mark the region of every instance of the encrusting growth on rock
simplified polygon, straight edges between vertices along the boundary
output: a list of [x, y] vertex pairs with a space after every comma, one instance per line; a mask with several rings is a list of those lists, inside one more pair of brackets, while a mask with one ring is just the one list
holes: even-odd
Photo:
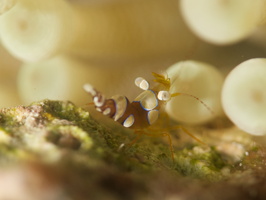
[[[108, 128], [103, 124], [95, 121], [88, 112], [70, 102], [45, 100], [33, 103], [29, 106], [21, 106], [10, 108], [5, 108], [0, 111], [0, 173], [3, 166], [11, 166], [19, 163], [28, 163], [26, 167], [34, 168], [33, 172], [38, 169], [37, 175], [48, 180], [54, 180], [56, 184], [62, 188], [61, 192], [69, 194], [67, 191], [71, 191], [71, 197], [76, 198], [79, 196], [80, 192], [87, 197], [99, 194], [103, 194], [102, 199], [107, 199], [111, 196], [122, 198], [128, 195], [140, 196], [144, 195], [143, 190], [138, 187], [140, 182], [144, 185], [141, 187], [150, 190], [148, 185], [155, 181], [154, 176], [167, 179], [165, 181], [172, 185], [180, 184], [178, 180], [183, 180], [182, 176], [198, 179], [204, 181], [220, 181], [230, 176], [230, 170], [232, 166], [232, 161], [227, 161], [228, 156], [235, 156], [233, 151], [225, 157], [221, 154], [222, 150], [217, 151], [216, 148], [211, 146], [207, 147], [197, 146], [192, 143], [184, 143], [182, 139], [174, 140], [175, 156], [175, 163], [172, 163], [167, 145], [165, 145], [163, 140], [149, 137], [144, 137], [134, 145], [127, 148], [119, 149], [120, 146], [130, 140], [132, 133], [127, 130], [113, 126]], [[105, 182], [110, 179], [118, 184], [120, 189], [124, 187], [119, 182], [121, 179], [132, 184], [124, 188], [127, 194], [116, 193], [116, 189]], [[106, 196], [101, 192], [107, 188], [111, 193]], [[48, 173], [50, 177], [40, 175], [43, 173]], [[223, 142], [222, 137], [214, 141]], [[244, 155], [237, 154], [242, 160]], [[253, 143], [250, 139], [244, 143]], [[247, 146], [243, 146], [247, 150], [251, 150]], [[87, 192], [88, 187], [94, 189]], [[235, 137], [242, 137], [242, 133]], [[192, 187], [194, 181], [192, 180], [190, 187]], [[233, 164], [237, 164], [238, 160], [233, 162]], [[162, 189], [160, 185], [154, 187], [157, 187]], [[219, 147], [219, 142], [215, 144]], [[141, 172], [141, 176], [136, 172]], [[241, 146], [241, 139], [239, 143]]]

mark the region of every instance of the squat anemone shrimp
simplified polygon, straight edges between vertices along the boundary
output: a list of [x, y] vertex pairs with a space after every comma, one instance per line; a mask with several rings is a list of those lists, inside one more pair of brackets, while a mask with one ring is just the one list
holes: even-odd
[[[134, 129], [134, 133], [137, 134], [137, 138], [135, 140], [142, 135], [145, 135], [157, 137], [167, 137], [169, 144], [172, 158], [174, 161], [174, 152], [172, 144], [172, 140], [170, 134], [166, 132], [173, 129], [172, 127], [165, 129], [160, 129], [158, 134], [148, 133], [144, 130], [146, 130], [153, 124], [157, 121], [161, 108], [172, 98], [180, 95], [184, 95], [189, 96], [195, 99], [201, 103], [205, 107], [212, 112], [211, 110], [205, 103], [195, 96], [189, 94], [183, 93], [174, 93], [172, 94], [168, 91], [170, 90], [171, 82], [169, 78], [163, 75], [155, 73], [152, 73], [155, 79], [154, 78], [155, 85], [152, 87], [150, 87], [150, 83], [145, 79], [141, 77], [135, 78], [135, 85], [144, 91], [139, 95], [131, 102], [130, 102], [126, 96], [120, 95], [116, 95], [107, 100], [99, 91], [98, 91], [90, 84], [84, 84], [84, 90], [92, 96], [94, 105], [97, 111], [101, 112], [102, 114], [114, 119], [116, 121], [125, 127], [128, 128]], [[183, 127], [178, 125], [174, 127], [174, 129], [181, 129], [190, 136], [199, 142], [205, 144], [200, 140], [193, 135]]]

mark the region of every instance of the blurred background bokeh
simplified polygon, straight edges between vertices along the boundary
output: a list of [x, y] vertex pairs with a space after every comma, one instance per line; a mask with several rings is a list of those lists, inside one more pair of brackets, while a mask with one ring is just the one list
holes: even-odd
[[6, 107], [18, 105], [27, 105], [33, 101], [44, 99], [70, 100], [79, 105], [83, 105], [90, 100], [83, 90], [82, 85], [87, 82], [93, 85], [108, 96], [116, 94], [123, 94], [132, 99], [140, 92], [134, 85], [134, 80], [138, 75], [150, 79], [152, 72], [161, 73], [174, 63], [185, 60], [196, 60], [208, 63], [215, 66], [225, 75], [233, 68], [241, 62], [250, 58], [265, 57], [265, 29], [263, 25], [257, 26], [246, 36], [226, 44], [215, 44], [201, 37], [189, 27], [181, 13], [180, 2], [176, 0], [103, 0], [99, 1], [93, 0], [60, 0], [56, 1], [52, 0], [43, 1], [39, 0], [18, 0], [16, 1], [2, 1], [2, 14], [0, 18], [1, 56], [0, 107]]

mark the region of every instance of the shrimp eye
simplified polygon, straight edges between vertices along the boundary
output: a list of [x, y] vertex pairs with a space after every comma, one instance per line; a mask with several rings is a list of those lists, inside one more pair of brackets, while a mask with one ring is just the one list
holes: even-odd
[[149, 85], [148, 81], [141, 77], [139, 77], [135, 79], [135, 85], [143, 90], [148, 90], [149, 89]]
[[171, 97], [170, 93], [167, 91], [159, 91], [157, 96], [159, 100], [164, 101], [166, 101], [170, 99]]

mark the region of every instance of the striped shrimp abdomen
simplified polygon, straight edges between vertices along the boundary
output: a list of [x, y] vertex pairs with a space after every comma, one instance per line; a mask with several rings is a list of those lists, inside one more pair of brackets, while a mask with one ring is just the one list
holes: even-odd
[[109, 117], [114, 117], [116, 113], [116, 109], [115, 102], [113, 99], [105, 99], [105, 98], [101, 93], [96, 90], [89, 84], [85, 84], [84, 86], [84, 90], [90, 94], [92, 96], [94, 105], [95, 105], [96, 110]]
[[[141, 98], [137, 99], [131, 103], [129, 101], [127, 97], [120, 95], [116, 95], [110, 98], [111, 99], [106, 99], [101, 93], [96, 90], [90, 85], [86, 84], [84, 87], [85, 91], [89, 93], [92, 97], [96, 110], [109, 117], [112, 118], [119, 123], [128, 128], [140, 129], [145, 128], [149, 126], [157, 120], [159, 112], [155, 109], [158, 105], [156, 97], [152, 92], [146, 91], [142, 94]], [[147, 99], [149, 103], [147, 105]]]

